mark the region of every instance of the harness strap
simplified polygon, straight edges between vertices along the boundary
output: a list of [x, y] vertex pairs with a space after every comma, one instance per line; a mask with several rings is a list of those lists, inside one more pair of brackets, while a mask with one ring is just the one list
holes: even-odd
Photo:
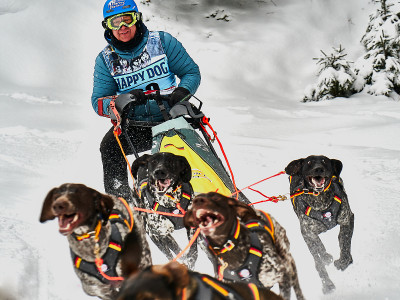
[[290, 196], [292, 200], [293, 205], [296, 209], [296, 204], [300, 211], [304, 212], [304, 214], [316, 220], [321, 221], [327, 218], [337, 220], [337, 215], [339, 211], [341, 206], [342, 200], [337, 194], [341, 194], [340, 190], [337, 185], [340, 184], [340, 178], [338, 182], [332, 182], [337, 177], [332, 176], [331, 180], [328, 186], [324, 189], [323, 193], [324, 192], [328, 191], [331, 186], [333, 186], [333, 194], [334, 192], [333, 200], [330, 206], [326, 209], [322, 211], [316, 210], [311, 207], [302, 197], [298, 197], [304, 194], [316, 196], [320, 196], [313, 193], [298, 190]]
[[[257, 285], [262, 285], [258, 278], [258, 272], [261, 261], [263, 256], [262, 251], [262, 246], [257, 233], [251, 230], [250, 235], [250, 245], [247, 257], [245, 261], [239, 268], [233, 269], [225, 268], [223, 271], [223, 277], [225, 280], [238, 281], [244, 281], [256, 284]], [[218, 263], [218, 269], [222, 265]]]
[[194, 277], [198, 284], [198, 288], [195, 300], [213, 299], [212, 298], [213, 291], [226, 299], [246, 300], [240, 295], [231, 287], [210, 276], [193, 272], [189, 272]]
[[[121, 235], [115, 223], [111, 227], [111, 232], [110, 241], [107, 249], [105, 253], [102, 258], [103, 264], [101, 267], [102, 271], [108, 276], [113, 277], [117, 277], [116, 268], [117, 262], [120, 254], [122, 242], [123, 242]], [[74, 267], [78, 269], [83, 272], [95, 277], [103, 283], [110, 283], [110, 281], [101, 274], [97, 268], [95, 262], [91, 262], [84, 260], [73, 252], [70, 248], [71, 256], [73, 261]]]
[[[193, 191], [192, 187], [190, 183], [184, 183], [176, 188], [174, 192], [181, 187], [181, 195], [180, 199], [176, 199], [171, 195], [167, 193], [167, 197], [171, 198], [171, 201], [175, 203], [175, 207], [166, 207], [162, 205], [151, 196], [147, 180], [143, 180], [140, 185], [138, 195], [143, 199], [148, 206], [148, 208], [153, 210], [159, 212], [178, 215], [184, 215], [186, 212], [192, 199]], [[182, 218], [177, 218], [165, 215], [174, 225], [175, 229], [180, 229], [184, 227]]]

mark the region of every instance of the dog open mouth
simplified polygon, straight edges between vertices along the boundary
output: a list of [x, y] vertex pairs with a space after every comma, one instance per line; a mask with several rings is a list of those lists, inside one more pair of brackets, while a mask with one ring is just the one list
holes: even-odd
[[196, 220], [202, 233], [206, 235], [208, 235], [214, 232], [216, 228], [222, 224], [224, 222], [225, 218], [220, 214], [219, 213], [204, 209], [198, 209], [196, 212]]
[[78, 213], [75, 213], [66, 215], [68, 214], [58, 215], [59, 232], [64, 235], [68, 235], [76, 228], [78, 223], [80, 219], [80, 215]]
[[156, 179], [154, 183], [154, 187], [156, 192], [160, 195], [162, 195], [166, 193], [168, 189], [172, 186], [173, 182], [173, 180], [169, 178], [164, 178], [166, 179]]
[[309, 183], [312, 187], [314, 191], [319, 192], [323, 191], [324, 187], [325, 189], [325, 184], [327, 181], [325, 177], [319, 176], [308, 176], [307, 178]]

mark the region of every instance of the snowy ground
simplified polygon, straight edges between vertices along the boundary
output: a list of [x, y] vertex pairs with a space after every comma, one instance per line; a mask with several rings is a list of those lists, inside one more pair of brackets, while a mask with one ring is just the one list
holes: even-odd
[[[354, 62], [362, 53], [360, 40], [366, 28], [368, 16], [377, 8], [365, 0], [329, 0], [319, 1], [293, 0], [253, 1], [240, 6], [241, 1], [153, 0], [148, 4], [138, 3], [146, 18], [146, 23], [151, 30], [167, 30], [180, 39], [202, 71], [202, 83], [196, 96], [204, 102], [204, 111], [217, 131], [228, 155], [238, 187], [243, 187], [282, 171], [290, 161], [315, 153], [342, 160], [344, 166], [342, 175], [355, 218], [355, 228], [352, 248], [354, 263], [343, 273], [330, 266], [328, 271], [337, 288], [333, 294], [323, 296], [320, 282], [311, 257], [300, 234], [298, 223], [289, 201], [256, 205], [272, 214], [286, 228], [297, 265], [302, 288], [307, 299], [397, 299], [400, 292], [399, 213], [396, 198], [400, 191], [400, 103], [387, 98], [359, 94], [350, 98], [316, 103], [300, 103], [305, 87], [314, 82], [316, 66], [312, 58], [341, 44]], [[40, 224], [38, 220], [43, 199], [50, 189], [65, 182], [80, 182], [102, 191], [102, 174], [98, 144], [111, 123], [93, 113], [90, 102], [93, 66], [96, 55], [105, 45], [100, 24], [103, 1], [1, 0], [0, 5], [0, 25], [3, 29], [0, 62], [0, 101], [2, 109], [0, 124], [1, 209], [0, 216], [0, 299], [38, 299], [43, 300], [92, 299], [84, 294], [73, 271], [65, 238], [58, 234], [55, 222]], [[287, 194], [289, 189], [287, 175], [282, 175], [254, 187], [270, 196]], [[338, 256], [337, 227], [322, 237], [331, 255]], [[211, 272], [211, 267], [203, 254], [196, 267], [200, 272]], [[254, 202], [263, 200], [259, 194], [246, 190], [245, 194]], [[165, 263], [163, 256], [154, 248], [154, 263]], [[209, 16], [216, 12], [219, 17], [227, 16], [229, 22], [219, 21]]]

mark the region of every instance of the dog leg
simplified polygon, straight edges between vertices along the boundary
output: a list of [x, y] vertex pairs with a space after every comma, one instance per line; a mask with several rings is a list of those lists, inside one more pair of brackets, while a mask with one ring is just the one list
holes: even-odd
[[325, 260], [329, 255], [326, 250], [317, 234], [312, 233], [308, 232], [307, 233], [302, 231], [303, 237], [314, 259], [316, 269], [322, 281], [324, 294], [332, 292], [335, 288], [334, 284], [329, 277], [325, 267], [326, 262]]
[[178, 249], [177, 253], [181, 252], [179, 246], [174, 239], [168, 237], [168, 235], [166, 236], [162, 236], [155, 234], [151, 233], [149, 234], [150, 238], [160, 251], [166, 256], [168, 260], [172, 260], [174, 257], [173, 253], [171, 253], [171, 247], [174, 248], [174, 254], [177, 249]]
[[292, 287], [293, 287], [297, 300], [303, 300], [305, 299], [299, 284], [297, 269], [295, 262], [292, 256], [290, 255], [291, 266], [292, 268], [290, 276], [290, 282]]
[[[188, 252], [185, 258], [185, 262], [187, 266], [190, 270], [194, 270], [195, 264], [197, 260], [198, 254], [198, 247], [197, 238], [193, 243]], [[188, 229], [187, 232], [188, 240], [190, 241], [192, 238], [196, 230], [197, 229]]]
[[279, 282], [279, 289], [280, 295], [283, 299], [288, 300], [290, 300], [291, 292], [291, 283], [290, 276], [287, 274], [286, 273], [283, 277], [281, 282]]
[[354, 214], [353, 214], [350, 219], [349, 225], [341, 225], [340, 228], [339, 236], [338, 237], [340, 249], [340, 258], [334, 262], [335, 267], [339, 270], [345, 270], [353, 261], [351, 253], [351, 241], [353, 233], [354, 227]]

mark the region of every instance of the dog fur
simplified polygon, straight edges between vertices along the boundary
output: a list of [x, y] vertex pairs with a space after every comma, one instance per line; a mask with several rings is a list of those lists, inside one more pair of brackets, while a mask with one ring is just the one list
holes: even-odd
[[[251, 246], [250, 231], [245, 225], [246, 222], [255, 221], [267, 222], [265, 215], [242, 202], [232, 198], [229, 198], [218, 193], [212, 192], [205, 194], [200, 194], [193, 199], [192, 207], [186, 214], [184, 218], [185, 227], [199, 227], [203, 235], [209, 244], [209, 250], [210, 254], [227, 264], [227, 270], [231, 272], [241, 267], [245, 262]], [[275, 284], [279, 284], [280, 295], [285, 299], [290, 299], [291, 287], [293, 287], [298, 300], [304, 298], [301, 290], [299, 284], [295, 262], [289, 251], [290, 245], [285, 230], [274, 218], [270, 217], [272, 221], [274, 229], [273, 239], [267, 231], [256, 231], [259, 240], [262, 254], [261, 262], [258, 268], [250, 278], [241, 278], [241, 280], [248, 281], [258, 277], [257, 284], [270, 289]], [[232, 248], [226, 252], [220, 251], [231, 237], [232, 228], [236, 226], [236, 220], [240, 220], [240, 233]]]
[[[201, 281], [203, 277], [212, 280], [223, 287], [233, 289], [239, 297], [235, 300], [247, 300], [254, 299], [250, 289], [248, 285], [243, 283], [228, 283], [224, 285], [207, 275], [189, 271], [186, 266], [177, 262], [170, 262], [164, 265], [156, 265], [140, 271], [137, 265], [137, 261], [133, 261], [131, 257], [139, 257], [141, 252], [139, 243], [137, 242], [136, 233], [132, 232], [127, 237], [121, 256], [121, 260], [124, 267], [125, 280], [122, 287], [117, 300], [143, 300], [147, 299], [158, 300], [173, 300], [177, 299], [188, 300], [200, 299], [209, 300], [218, 300], [227, 299]], [[260, 300], [282, 300], [282, 298], [265, 288], [258, 288]], [[204, 286], [209, 289], [211, 294], [204, 295]], [[198, 287], [203, 284], [203, 289]]]
[[[329, 277], [325, 267], [333, 261], [333, 257], [326, 250], [318, 235], [331, 229], [337, 225], [340, 225], [340, 231], [338, 236], [340, 249], [340, 258], [334, 261], [335, 267], [340, 270], [345, 270], [353, 261], [351, 253], [351, 241], [354, 228], [354, 215], [350, 208], [347, 195], [344, 188], [340, 175], [343, 166], [341, 161], [336, 159], [329, 159], [328, 157], [320, 155], [312, 155], [305, 158], [298, 159], [289, 163], [285, 170], [287, 174], [291, 176], [290, 185], [290, 191], [293, 207], [299, 219], [301, 232], [306, 243], [315, 261], [315, 265], [323, 284], [323, 292], [328, 293], [335, 289], [334, 284]], [[334, 198], [341, 200], [341, 204]]]
[[[70, 247], [71, 251], [88, 263], [92, 263], [96, 260], [95, 249], [96, 243], [93, 232], [96, 226], [102, 225], [98, 236], [99, 254], [102, 258], [109, 248], [109, 244], [111, 240], [111, 233], [116, 227], [121, 237], [122, 245], [126, 235], [130, 230], [128, 225], [122, 222], [115, 222], [113, 226], [109, 218], [112, 213], [114, 217], [119, 213], [121, 219], [130, 220], [130, 216], [129, 211], [122, 201], [113, 196], [104, 194], [97, 191], [82, 184], [70, 183], [66, 183], [50, 190], [44, 200], [40, 218], [40, 222], [45, 222], [49, 220], [58, 219], [60, 233], [66, 236]], [[109, 281], [104, 283], [92, 275], [82, 271], [74, 266], [74, 270], [81, 281], [84, 292], [89, 295], [98, 297], [105, 300], [115, 299], [121, 285], [121, 281]], [[133, 216], [134, 222], [132, 230], [138, 238], [137, 242], [141, 248], [140, 259], [135, 260], [139, 268], [144, 268], [152, 264], [149, 246], [147, 242], [145, 233], [142, 229], [142, 220], [134, 211]], [[118, 254], [116, 261], [116, 266], [109, 265], [109, 270], [114, 269], [118, 277], [122, 275], [120, 258]]]
[[[183, 210], [190, 206], [193, 195], [193, 190], [190, 184], [192, 173], [190, 165], [185, 157], [170, 153], [164, 152], [151, 155], [145, 154], [134, 161], [131, 168], [133, 176], [135, 179], [135, 188], [137, 192], [136, 202], [144, 209], [152, 210], [155, 201], [172, 212], [182, 214], [182, 212], [176, 211], [176, 202], [182, 203], [183, 188], [177, 188], [181, 186], [187, 187], [186, 194], [190, 194], [190, 200], [185, 199], [187, 205]], [[168, 217], [157, 214], [145, 213], [143, 215], [146, 231], [150, 238], [166, 257], [171, 260], [182, 251], [172, 234], [175, 230], [184, 228], [182, 218], [176, 217]], [[183, 259], [190, 269], [193, 269], [198, 256], [197, 243], [196, 241]], [[187, 230], [188, 239], [191, 239], [195, 232], [192, 228]], [[143, 182], [147, 183], [143, 189]]]

